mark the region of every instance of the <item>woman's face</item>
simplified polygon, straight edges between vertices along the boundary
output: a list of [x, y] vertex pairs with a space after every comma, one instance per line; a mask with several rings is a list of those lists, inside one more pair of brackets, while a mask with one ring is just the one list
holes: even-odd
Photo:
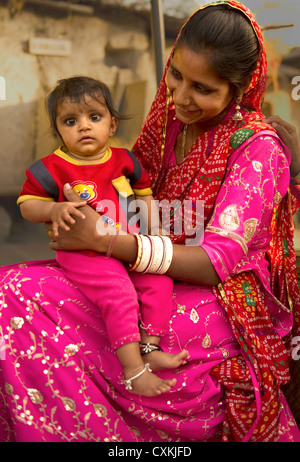
[[170, 91], [175, 105], [176, 117], [186, 124], [197, 123], [198, 126], [206, 129], [219, 123], [224, 117], [224, 111], [232, 100], [232, 95], [229, 83], [218, 76], [209, 64], [206, 54], [202, 53], [197, 53], [185, 46], [178, 48], [175, 52], [166, 75], [166, 84]]

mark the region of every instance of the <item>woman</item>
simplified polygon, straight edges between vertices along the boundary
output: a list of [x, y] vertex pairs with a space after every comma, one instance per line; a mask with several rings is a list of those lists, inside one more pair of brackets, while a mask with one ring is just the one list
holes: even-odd
[[[293, 318], [289, 303], [293, 301], [294, 315], [298, 314], [299, 298], [288, 205], [289, 155], [272, 128], [262, 122], [260, 107], [265, 87], [266, 64], [261, 33], [249, 9], [235, 1], [222, 2], [202, 7], [188, 20], [175, 44], [155, 99], [135, 147], [135, 153], [151, 176], [156, 200], [187, 205], [181, 214], [171, 210], [167, 223], [173, 244], [173, 259], [167, 274], [176, 280], [173, 296], [173, 310], [168, 334], [159, 342], [164, 351], [176, 353], [184, 348], [189, 351], [188, 364], [176, 369], [158, 372], [162, 378], [177, 378], [176, 386], [167, 394], [152, 398], [129, 395], [124, 388], [122, 372], [110, 348], [104, 325], [98, 312], [65, 277], [53, 262], [12, 266], [3, 270], [1, 322], [6, 358], [1, 365], [2, 428], [4, 440], [15, 441], [300, 441], [299, 432], [281, 391], [281, 386], [289, 381], [287, 336], [292, 332]], [[99, 229], [101, 224], [92, 210], [84, 208], [85, 226], [76, 223], [67, 236], [62, 233], [50, 246], [54, 249], [86, 249], [106, 253], [109, 247], [113, 256], [138, 269], [144, 251], [142, 239], [129, 234], [116, 237], [112, 248], [110, 235]], [[199, 237], [197, 207], [200, 201], [204, 202], [204, 235]], [[66, 189], [66, 198], [72, 199], [71, 191]], [[184, 227], [180, 230], [183, 215]]]

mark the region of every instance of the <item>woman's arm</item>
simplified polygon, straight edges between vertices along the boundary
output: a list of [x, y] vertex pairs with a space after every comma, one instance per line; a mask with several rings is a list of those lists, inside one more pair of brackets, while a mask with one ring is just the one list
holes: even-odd
[[[46, 224], [49, 231], [49, 237], [53, 239], [49, 246], [54, 250], [92, 250], [105, 255], [108, 251], [110, 242], [112, 237], [113, 229], [108, 226], [103, 221], [97, 212], [87, 205], [80, 209], [85, 216], [84, 222], [76, 219], [74, 224], [70, 226], [70, 231], [66, 232], [60, 231], [59, 236], [54, 238], [51, 224]], [[201, 284], [210, 286], [218, 284], [220, 281], [206, 252], [201, 247], [191, 246], [173, 245], [173, 260], [167, 274], [172, 278], [196, 284]], [[137, 252], [137, 246], [135, 237], [129, 233], [123, 235], [119, 235], [115, 242], [111, 255], [116, 258], [126, 263], [135, 263]], [[71, 201], [75, 199], [75, 193], [70, 189], [65, 189], [64, 193], [67, 199]]]
[[[201, 285], [215, 285], [232, 273], [239, 261], [245, 257], [257, 235], [258, 243], [262, 241], [262, 252], [266, 247], [266, 239], [271, 237], [263, 230], [268, 227], [272, 214], [271, 206], [275, 196], [284, 196], [289, 182], [289, 167], [286, 158], [279, 154], [282, 152], [279, 141], [268, 136], [263, 139], [257, 135], [254, 139], [248, 140], [247, 144], [236, 150], [228, 165], [229, 170], [218, 193], [215, 206], [214, 221], [209, 224], [204, 235], [204, 240], [201, 246], [193, 246], [173, 245], [173, 258], [167, 274], [175, 279]], [[109, 250], [111, 240], [110, 231], [96, 212], [88, 211], [89, 215], [83, 224], [77, 222], [70, 232], [75, 238], [59, 237], [56, 244], [52, 244], [51, 248], [80, 249], [88, 249], [104, 254]], [[131, 264], [135, 262], [138, 251], [135, 236], [128, 234], [120, 236], [115, 240], [111, 255], [120, 260]], [[72, 192], [66, 191], [66, 197], [72, 201]], [[270, 152], [271, 156], [266, 155]]]
[[[171, 265], [166, 274], [174, 279], [183, 281], [195, 284], [211, 286], [218, 284], [220, 280], [207, 254], [204, 249], [198, 246], [186, 246], [173, 244], [173, 256]], [[119, 236], [115, 244], [112, 252], [112, 256], [125, 262], [132, 263], [136, 260], [137, 249], [136, 240], [133, 235], [126, 234], [128, 235]]]

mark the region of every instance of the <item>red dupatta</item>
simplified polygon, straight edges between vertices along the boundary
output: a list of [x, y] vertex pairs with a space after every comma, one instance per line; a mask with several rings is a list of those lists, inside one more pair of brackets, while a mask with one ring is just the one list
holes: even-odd
[[[274, 441], [277, 435], [280, 410], [280, 386], [289, 382], [288, 352], [285, 345], [274, 329], [268, 309], [268, 300], [259, 280], [251, 271], [231, 277], [214, 289], [216, 296], [226, 311], [242, 353], [240, 357], [228, 359], [211, 372], [224, 387], [226, 402], [226, 415], [223, 428], [223, 441]], [[250, 21], [260, 44], [260, 56], [250, 84], [241, 102], [243, 119], [240, 123], [226, 117], [218, 126], [203, 134], [196, 140], [189, 153], [181, 164], [165, 169], [163, 163], [165, 141], [170, 129], [180, 122], [173, 120], [175, 112], [165, 82], [165, 76], [169, 66], [176, 43], [176, 41], [155, 98], [134, 148], [135, 153], [150, 176], [155, 198], [160, 201], [166, 200], [170, 202], [180, 200], [182, 208], [187, 200], [195, 204], [197, 200], [204, 200], [204, 227], [213, 211], [214, 203], [226, 171], [227, 159], [233, 150], [253, 134], [270, 127], [261, 122], [262, 118], [261, 107], [266, 85], [267, 65], [262, 36], [258, 24], [249, 9], [235, 0], [217, 2], [204, 6], [195, 12], [220, 4], [227, 4], [245, 14]], [[299, 319], [300, 308], [291, 217], [290, 197], [288, 193], [277, 208], [273, 221], [273, 238], [270, 249], [271, 275], [273, 292], [278, 298], [278, 303], [290, 307], [293, 298], [295, 318]], [[179, 235], [175, 234], [172, 229], [176, 224], [171, 216], [171, 236], [172, 242], [184, 244], [186, 236], [184, 231]], [[185, 220], [190, 220], [190, 227], [195, 227], [198, 218], [192, 208], [189, 215], [182, 214]]]
[[[256, 132], [271, 127], [261, 123], [263, 116], [260, 110], [266, 85], [266, 72], [267, 68], [262, 36], [259, 28], [250, 10], [234, 0], [232, 1], [223, 1], [204, 6], [194, 13], [211, 6], [225, 3], [243, 12], [251, 21], [261, 46], [260, 56], [250, 84], [244, 95], [241, 106], [248, 109], [242, 111], [244, 119], [241, 125], [231, 119], [225, 120], [217, 126], [205, 133], [196, 140], [189, 153], [181, 164], [167, 169], [163, 169], [163, 161], [165, 140], [171, 127], [180, 125], [179, 121], [173, 121], [175, 113], [174, 106], [165, 83], [165, 78], [177, 41], [175, 43], [167, 64], [153, 104], [142, 128], [141, 133], [134, 147], [134, 151], [151, 177], [153, 190], [156, 199], [160, 201], [166, 200], [170, 203], [175, 200], [180, 200], [183, 208], [185, 200], [194, 203], [200, 200], [204, 201], [204, 217], [206, 221], [214, 205], [214, 202], [226, 171], [227, 159], [231, 151], [242, 141]], [[186, 237], [183, 229], [182, 234], [170, 234], [173, 242], [184, 243]], [[190, 227], [195, 227], [197, 218], [195, 212], [187, 219], [191, 220]], [[171, 231], [174, 226], [174, 214], [171, 218]], [[183, 213], [184, 219], [188, 218]], [[241, 129], [237, 135], [236, 131]]]

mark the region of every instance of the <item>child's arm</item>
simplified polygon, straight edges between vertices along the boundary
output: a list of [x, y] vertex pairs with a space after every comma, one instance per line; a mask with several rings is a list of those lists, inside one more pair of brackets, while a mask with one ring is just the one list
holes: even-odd
[[81, 201], [77, 202], [52, 202], [36, 199], [30, 199], [20, 204], [20, 208], [22, 216], [29, 221], [37, 223], [48, 222], [52, 222], [54, 235], [57, 236], [59, 227], [67, 231], [70, 229], [67, 223], [74, 224], [75, 222], [71, 215], [77, 216], [84, 219], [85, 217], [78, 207], [82, 207], [86, 202]]

